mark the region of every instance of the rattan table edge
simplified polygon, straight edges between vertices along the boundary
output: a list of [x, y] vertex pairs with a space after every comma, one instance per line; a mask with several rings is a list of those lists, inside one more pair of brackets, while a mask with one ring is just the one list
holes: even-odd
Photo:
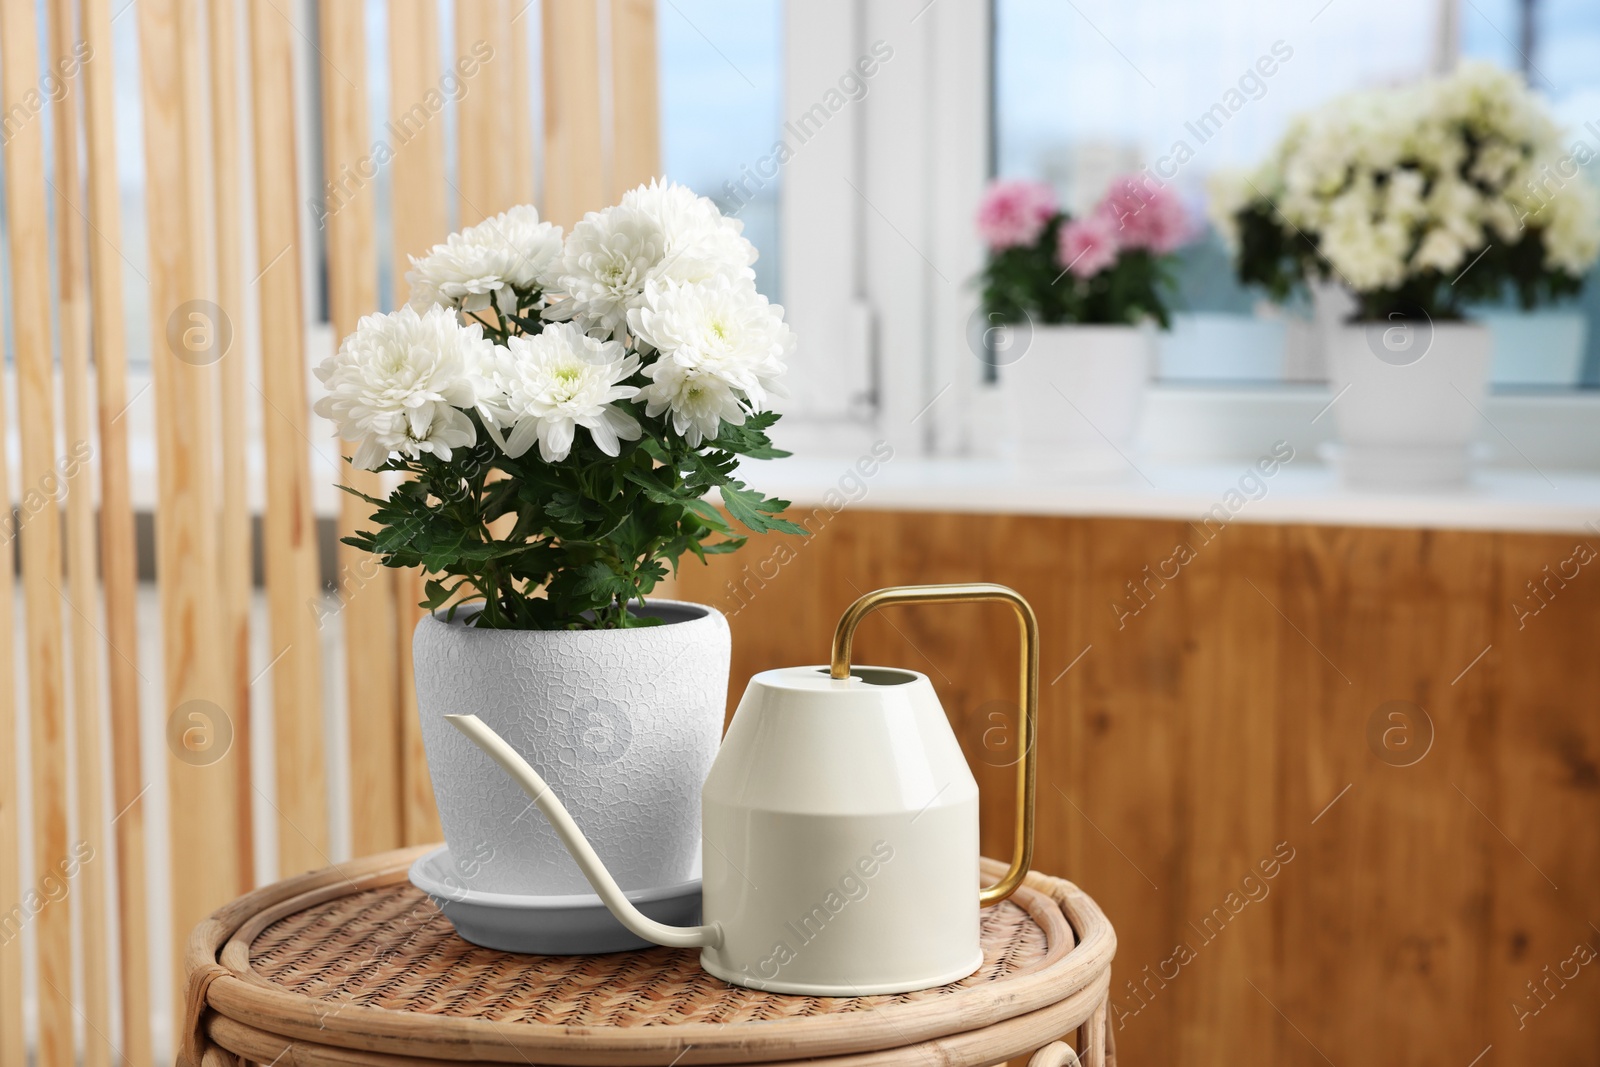
[[[900, 1047], [979, 1029], [1045, 1008], [1108, 973], [1116, 938], [1098, 905], [1070, 883], [1035, 873], [1029, 875], [1026, 911], [1042, 926], [1038, 895], [1049, 898], [1055, 918], [1050, 954], [1035, 969], [985, 988], [986, 997], [961, 992], [945, 1000], [888, 1005], [845, 1017], [831, 1016], [825, 1026], [815, 1019], [777, 1019], [725, 1024], [694, 1023], [652, 1027], [607, 1028], [444, 1017], [358, 1005], [334, 1007], [278, 988], [249, 969], [248, 941], [276, 917], [293, 913], [306, 903], [396, 882], [423, 847], [387, 853], [268, 886], [227, 905], [196, 930], [186, 955], [191, 967], [191, 988], [199, 980], [204, 996], [193, 1000], [191, 1021], [203, 1006], [229, 1019], [285, 1038], [358, 1052], [419, 1057], [423, 1061], [480, 1060], [513, 1050], [524, 1064], [531, 1058], [560, 1063], [614, 1062], [631, 1051], [696, 1048], [691, 1062], [772, 1062], [786, 1057], [812, 1059]], [[1064, 933], [1077, 943], [1057, 953], [1054, 939]], [[992, 875], [1004, 866], [985, 860], [985, 873]], [[328, 1028], [336, 1016], [338, 1031]]]

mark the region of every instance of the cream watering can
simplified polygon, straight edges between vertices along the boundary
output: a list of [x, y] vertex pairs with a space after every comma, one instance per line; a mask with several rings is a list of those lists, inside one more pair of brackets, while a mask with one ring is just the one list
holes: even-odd
[[[834, 634], [830, 667], [797, 667], [766, 671], [751, 678], [702, 789], [703, 926], [673, 927], [649, 919], [628, 901], [565, 808], [525, 759], [474, 715], [446, 717], [518, 781], [556, 832], [602, 901], [625, 927], [643, 939], [669, 947], [700, 948], [703, 969], [728, 982], [761, 990], [822, 996], [890, 994], [937, 986], [963, 978], [980, 967], [979, 912], [1010, 897], [1028, 871], [1032, 856], [1036, 762], [1038, 633], [1032, 608], [1015, 591], [992, 583], [885, 588], [859, 598], [843, 615]], [[928, 677], [915, 671], [850, 665], [854, 632], [865, 615], [890, 604], [1001, 601], [1013, 606], [1022, 633], [1022, 710], [1015, 843], [1011, 867], [996, 884], [980, 890], [978, 788]]]

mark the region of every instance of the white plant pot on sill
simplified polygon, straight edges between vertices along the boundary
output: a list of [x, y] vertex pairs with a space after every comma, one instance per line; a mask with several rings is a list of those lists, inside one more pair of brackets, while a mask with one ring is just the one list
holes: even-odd
[[660, 626], [617, 630], [541, 631], [480, 629], [431, 615], [418, 622], [413, 642], [417, 701], [428, 767], [447, 843], [462, 889], [483, 893], [551, 897], [593, 894], [592, 889], [551, 828], [518, 786], [442, 716], [473, 713], [509, 742], [549, 782], [625, 891], [682, 885], [701, 876], [700, 791], [720, 744], [732, 647], [726, 618], [714, 609], [691, 603], [651, 599], [645, 612], [668, 620]]
[[1146, 388], [1156, 358], [1153, 328], [1124, 325], [1034, 325], [1031, 340], [1019, 359], [998, 369], [1018, 458], [1065, 472], [1091, 474], [1128, 474]]
[[1340, 325], [1327, 333], [1329, 377], [1335, 400], [1332, 408], [1339, 441], [1334, 456], [1346, 484], [1353, 487], [1383, 489], [1439, 489], [1463, 486], [1469, 477], [1471, 452], [1482, 418], [1493, 346], [1489, 328], [1475, 323], [1445, 322], [1413, 327], [1379, 323]]

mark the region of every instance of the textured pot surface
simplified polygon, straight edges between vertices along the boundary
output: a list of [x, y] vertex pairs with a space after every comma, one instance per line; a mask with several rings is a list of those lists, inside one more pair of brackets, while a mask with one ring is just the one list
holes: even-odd
[[1339, 461], [1347, 482], [1365, 486], [1423, 487], [1456, 485], [1467, 479], [1470, 447], [1480, 430], [1493, 344], [1489, 328], [1478, 324], [1450, 322], [1417, 326], [1376, 323], [1339, 326], [1328, 333], [1329, 383], [1338, 401], [1332, 406], [1341, 445]]
[[589, 884], [517, 784], [441, 716], [474, 713], [513, 746], [548, 781], [625, 891], [689, 882], [700, 874], [700, 789], [719, 747], [732, 649], [726, 619], [714, 608], [654, 599], [646, 612], [670, 620], [656, 627], [600, 631], [485, 631], [430, 615], [418, 622], [413, 645], [418, 708], [429, 769], [447, 842], [465, 888], [489, 892], [544, 895], [589, 893]]
[[999, 375], [1016, 436], [1026, 455], [1066, 466], [1080, 465], [1092, 468], [1123, 469], [1136, 435], [1146, 387], [1155, 359], [1154, 331], [1142, 327], [1106, 325], [1035, 326], [1028, 347], [1017, 361], [1000, 368]]

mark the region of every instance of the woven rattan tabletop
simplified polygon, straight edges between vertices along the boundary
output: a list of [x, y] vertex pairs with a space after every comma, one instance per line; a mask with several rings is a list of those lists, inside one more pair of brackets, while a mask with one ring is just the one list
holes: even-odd
[[944, 987], [890, 996], [819, 998], [766, 993], [728, 985], [700, 970], [694, 950], [653, 949], [588, 957], [516, 955], [480, 948], [462, 940], [432, 901], [406, 881], [407, 866], [423, 849], [388, 853], [265, 887], [225, 907], [194, 932], [187, 955], [189, 1017], [183, 1057], [190, 1063], [272, 1062], [292, 1050], [294, 1064], [368, 1065], [469, 1060], [509, 1064], [783, 1063], [802, 1059], [837, 1064], [898, 1062], [901, 1051], [920, 1059], [937, 1046], [941, 1063], [992, 1063], [1029, 1052], [1081, 1027], [1102, 1035], [1114, 935], [1096, 904], [1067, 882], [1034, 874], [1013, 899], [983, 913], [983, 964], [975, 974]]

